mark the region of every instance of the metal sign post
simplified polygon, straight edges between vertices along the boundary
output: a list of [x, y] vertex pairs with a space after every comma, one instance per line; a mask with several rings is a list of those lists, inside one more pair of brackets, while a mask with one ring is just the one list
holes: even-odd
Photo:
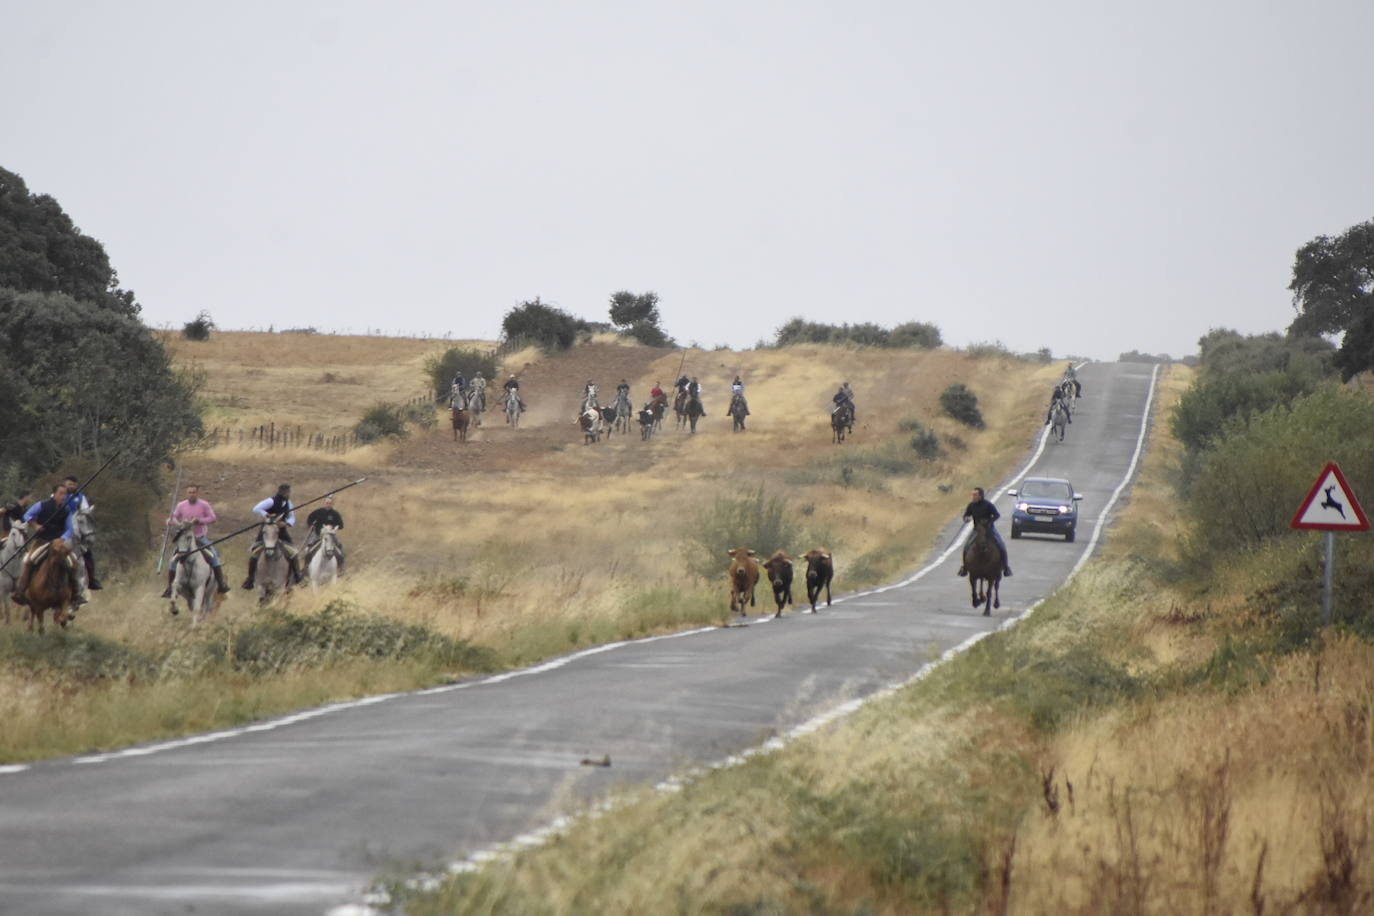
[[1350, 486], [1335, 462], [1328, 462], [1290, 523], [1290, 527], [1297, 530], [1319, 530], [1325, 532], [1322, 607], [1322, 625], [1328, 625], [1332, 617], [1332, 590], [1335, 555], [1334, 534], [1338, 531], [1368, 531], [1370, 523]]

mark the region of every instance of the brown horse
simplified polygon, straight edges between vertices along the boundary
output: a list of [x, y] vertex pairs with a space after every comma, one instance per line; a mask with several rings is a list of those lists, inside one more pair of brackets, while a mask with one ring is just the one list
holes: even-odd
[[668, 398], [666, 394], [662, 393], [651, 398], [646, 408], [652, 413], [653, 419], [653, 429], [656, 431], [661, 428], [662, 422], [665, 412]]
[[983, 616], [989, 616], [991, 608], [1000, 608], [1000, 583], [1003, 573], [1003, 558], [992, 532], [992, 523], [990, 519], [979, 519], [974, 526], [974, 535], [964, 547], [963, 560], [968, 573], [971, 592], [972, 607], [984, 606]]
[[78, 588], [71, 548], [64, 539], [59, 538], [48, 545], [37, 545], [29, 551], [31, 555], [47, 548], [30, 571], [27, 587], [23, 592], [29, 612], [29, 631], [33, 630], [36, 619], [39, 634], [44, 632], [44, 612], [52, 608], [54, 622], [65, 629], [72, 615], [72, 605], [78, 593]]
[[471, 422], [471, 413], [469, 409], [453, 407], [451, 411], [451, 417], [454, 436], [454, 441], [459, 442], [466, 442], [467, 433]]

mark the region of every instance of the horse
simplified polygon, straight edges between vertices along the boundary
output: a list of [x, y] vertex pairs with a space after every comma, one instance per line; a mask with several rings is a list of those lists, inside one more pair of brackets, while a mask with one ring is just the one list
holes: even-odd
[[1067, 378], [1062, 379], [1059, 388], [1062, 396], [1060, 400], [1064, 405], [1070, 416], [1072, 415], [1073, 403], [1075, 399], [1076, 386], [1074, 380]]
[[517, 390], [513, 388], [507, 390], [507, 395], [504, 409], [507, 423], [513, 428], [518, 428], [519, 418], [521, 410], [520, 398]]
[[852, 433], [853, 419], [853, 407], [847, 402], [843, 402], [833, 409], [830, 416], [832, 429], [832, 444], [838, 444], [844, 442], [847, 430]]
[[676, 417], [676, 426], [680, 429], [687, 425], [688, 420], [687, 411], [688, 405], [690, 398], [686, 389], [679, 389], [674, 398], [674, 403], [673, 407]]
[[287, 553], [287, 545], [280, 541], [278, 526], [272, 522], [263, 522], [262, 529], [261, 551], [256, 572], [256, 582], [260, 605], [265, 605], [277, 595], [284, 594], [289, 590], [290, 562]]
[[728, 412], [732, 419], [732, 431], [737, 432], [745, 430], [745, 418], [749, 412], [743, 395], [737, 393], [732, 396]]
[[974, 526], [974, 535], [964, 547], [963, 562], [967, 570], [971, 592], [972, 607], [984, 606], [983, 616], [990, 616], [990, 608], [1000, 608], [1000, 586], [1004, 565], [1002, 554], [992, 533], [992, 523], [990, 519], [979, 519]]
[[20, 521], [15, 523], [9, 535], [0, 541], [0, 614], [7, 625], [11, 620], [11, 594], [18, 580], [19, 574], [19, 564], [23, 559], [13, 559], [23, 552], [29, 537], [27, 525]]
[[628, 433], [630, 420], [634, 412], [628, 393], [622, 390], [618, 390], [614, 406], [613, 424], [616, 430], [623, 433]]
[[694, 435], [696, 427], [699, 418], [704, 415], [704, 408], [699, 398], [695, 396], [691, 396], [688, 400], [686, 407], [686, 414], [690, 433]]
[[174, 546], [174, 561], [177, 565], [174, 581], [170, 611], [173, 616], [179, 614], [178, 599], [185, 599], [193, 626], [209, 615], [217, 606], [220, 599], [215, 588], [215, 580], [210, 561], [194, 536], [194, 521], [189, 520], [177, 526], [172, 537]]
[[584, 444], [590, 444], [599, 441], [601, 430], [601, 416], [597, 408], [586, 408], [579, 414], [577, 421], [584, 436]]
[[1057, 400], [1054, 405], [1051, 412], [1051, 432], [1058, 442], [1063, 442], [1065, 435], [1068, 413], [1068, 409], [1062, 400]]
[[307, 567], [312, 591], [317, 593], [321, 586], [334, 584], [338, 577], [340, 547], [337, 535], [337, 527], [332, 525], [321, 525], [319, 539]]
[[481, 415], [485, 412], [486, 408], [485, 389], [481, 388], [469, 388], [468, 406], [471, 413], [473, 427], [480, 427], [481, 423]]
[[76, 605], [71, 612], [71, 616], [75, 616], [76, 609], [88, 602], [90, 597], [88, 570], [86, 565], [87, 551], [95, 546], [95, 531], [93, 522], [90, 516], [95, 507], [87, 501], [74, 516], [72, 521], [75, 537], [71, 545], [76, 568], [78, 595]]
[[75, 567], [81, 565], [74, 560], [70, 547], [64, 539], [59, 538], [47, 544], [30, 545], [29, 555], [38, 557], [37, 561], [32, 561], [29, 580], [25, 593], [29, 614], [28, 630], [32, 632], [36, 621], [39, 634], [44, 632], [44, 612], [52, 608], [54, 622], [65, 629], [71, 619], [73, 606], [79, 593]]
[[653, 415], [653, 422], [654, 432], [658, 431], [661, 427], [667, 404], [667, 394], [661, 393], [651, 398], [646, 408], [651, 411]]

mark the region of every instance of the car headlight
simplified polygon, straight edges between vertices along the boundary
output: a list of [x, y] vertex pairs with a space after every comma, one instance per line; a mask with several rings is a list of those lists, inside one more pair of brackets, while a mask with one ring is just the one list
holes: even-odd
[[1029, 504], [1023, 501], [1016, 504], [1016, 509], [1023, 512], [1027, 511]]
[[1061, 505], [1057, 507], [1060, 514], [1067, 514], [1072, 511], [1072, 507], [1067, 505]]

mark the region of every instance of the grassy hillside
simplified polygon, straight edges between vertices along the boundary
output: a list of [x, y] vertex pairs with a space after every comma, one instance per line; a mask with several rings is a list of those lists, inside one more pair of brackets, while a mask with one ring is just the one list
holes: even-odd
[[[722, 912], [781, 913], [1365, 913], [1374, 908], [1374, 875], [1369, 868], [1374, 771], [1374, 647], [1347, 625], [1304, 643], [1276, 609], [1286, 600], [1309, 628], [1316, 611], [1314, 537], [1287, 538], [1238, 557], [1209, 577], [1190, 574], [1181, 533], [1189, 527], [1172, 488], [1183, 452], [1162, 421], [1193, 376], [1178, 366], [1165, 377], [1143, 473], [1103, 549], [1076, 580], [1017, 627], [984, 640], [925, 680], [810, 737], [666, 793], [632, 791], [601, 816], [578, 821], [554, 843], [498, 860], [426, 894], [394, 888], [409, 913]], [[1344, 554], [1348, 575], [1365, 582], [1371, 563]], [[1369, 606], [1367, 593], [1346, 595], [1346, 614]]]
[[[1011, 471], [1038, 430], [1041, 395], [1059, 368], [947, 351], [902, 351], [809, 347], [754, 352], [690, 351], [684, 369], [702, 380], [709, 414], [694, 437], [669, 427], [647, 444], [633, 435], [584, 446], [572, 419], [583, 382], [592, 377], [607, 391], [624, 376], [641, 402], [655, 379], [670, 387], [684, 354], [601, 340], [546, 359], [531, 351], [508, 357], [508, 370], [520, 373], [530, 410], [520, 430], [510, 430], [493, 414], [467, 444], [455, 444], [445, 424], [340, 456], [300, 449], [213, 448], [181, 457], [185, 483], [196, 482], [221, 516], [220, 533], [251, 523], [250, 507], [286, 480], [300, 501], [365, 474], [367, 483], [339, 495], [351, 576], [328, 594], [295, 593], [285, 611], [262, 611], [239, 586], [246, 566], [247, 535], [223, 546], [233, 594], [200, 632], [168, 613], [151, 557], [140, 567], [107, 576], [107, 587], [81, 614], [77, 631], [39, 641], [8, 628], [0, 639], [0, 710], [9, 725], [0, 738], [0, 760], [16, 760], [119, 744], [236, 722], [331, 699], [426, 684], [478, 670], [523, 663], [590, 644], [724, 620], [727, 612], [724, 551], [737, 543], [714, 543], [720, 521], [745, 506], [781, 502], [783, 543], [745, 543], [764, 553], [780, 547], [798, 554], [822, 542], [836, 552], [838, 590], [867, 586], [912, 567], [964, 503], [968, 485], [994, 483]], [[205, 391], [239, 422], [346, 426], [374, 401], [401, 398], [423, 388], [421, 366], [436, 342], [217, 332], [208, 343], [175, 342], [177, 357], [206, 374]], [[938, 394], [953, 381], [963, 381], [980, 397], [988, 428], [975, 432], [939, 414]], [[827, 418], [831, 393], [845, 379], [857, 390], [859, 423], [850, 442], [832, 446]], [[748, 433], [732, 434], [724, 409], [729, 379], [743, 373], [753, 410]], [[937, 432], [945, 454], [923, 461], [911, 447], [911, 420]], [[265, 665], [253, 646], [283, 638], [296, 648]], [[412, 627], [428, 637], [387, 641], [388, 627]], [[732, 530], [720, 540], [749, 541], [746, 531]]]

